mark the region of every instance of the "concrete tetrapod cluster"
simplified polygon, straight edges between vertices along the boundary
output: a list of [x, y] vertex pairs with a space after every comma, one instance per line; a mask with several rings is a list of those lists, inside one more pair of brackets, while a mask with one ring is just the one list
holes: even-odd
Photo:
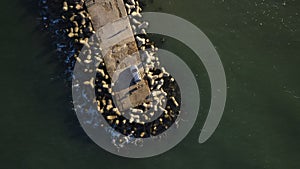
[[[142, 21], [141, 11], [142, 9], [139, 5], [139, 1], [127, 0], [129, 1], [124, 1], [128, 14], [131, 14], [130, 17], [132, 28], [135, 34], [140, 31], [144, 33], [135, 36], [136, 42], [141, 53], [141, 57], [149, 87], [152, 91], [148, 101], [138, 106], [123, 112], [119, 111], [112, 102], [113, 98], [106, 95], [107, 90], [105, 85], [110, 82], [105, 79], [104, 75], [106, 75], [104, 63], [99, 67], [100, 73], [97, 74], [96, 83], [96, 88], [99, 111], [105, 118], [110, 125], [119, 132], [127, 136], [132, 136], [136, 138], [144, 138], [161, 134], [173, 124], [174, 124], [179, 113], [180, 105], [180, 92], [176, 82], [163, 67], [159, 68], [160, 63], [156, 55], [157, 47], [151, 42], [147, 36], [146, 29], [149, 24], [145, 21]], [[106, 97], [106, 101], [102, 100]]]

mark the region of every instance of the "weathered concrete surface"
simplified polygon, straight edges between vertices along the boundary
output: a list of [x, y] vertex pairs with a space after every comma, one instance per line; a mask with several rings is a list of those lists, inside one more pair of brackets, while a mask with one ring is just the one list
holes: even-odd
[[127, 16], [126, 9], [123, 0], [86, 0], [86, 2], [85, 2], [88, 9], [89, 14], [92, 16], [92, 20], [94, 29], [97, 30], [99, 29], [108, 23], [111, 23], [123, 17]]
[[[135, 54], [136, 65], [140, 63], [140, 58], [137, 47], [131, 27], [130, 22], [128, 18], [123, 0], [94, 0], [94, 2], [87, 7], [88, 11], [91, 16], [93, 27], [96, 31], [96, 35], [100, 41], [100, 46], [104, 55], [104, 60], [110, 77], [116, 76], [117, 67], [119, 70], [129, 66], [135, 63], [122, 63], [122, 61], [130, 55]], [[143, 71], [141, 68], [141, 73], [143, 76]], [[91, 3], [90, 1], [85, 3]]]
[[[147, 97], [149, 94], [149, 90], [148, 86], [147, 81], [142, 80], [135, 85], [128, 87], [130, 88], [124, 89], [119, 91], [114, 94], [114, 98], [116, 101], [117, 106], [119, 107], [121, 111], [123, 110], [127, 110], [133, 106], [133, 107], [139, 105], [140, 105], [145, 102]], [[144, 99], [141, 99], [142, 98]]]
[[[121, 77], [127, 73], [121, 73], [125, 71], [131, 66], [134, 65], [141, 65], [140, 57], [133, 33], [126, 11], [125, 6], [122, 0], [92, 0], [86, 2], [86, 4], [88, 11], [91, 16], [93, 27], [96, 31], [96, 35], [100, 41], [100, 46], [104, 55], [104, 60], [108, 73], [114, 82], [128, 77]], [[127, 90], [117, 91], [115, 97], [118, 103], [119, 108], [121, 111], [129, 108], [132, 106], [134, 107], [139, 105], [145, 101], [147, 96], [150, 94], [150, 90], [145, 79], [134, 85], [130, 86], [130, 92], [128, 93], [124, 92]], [[144, 76], [144, 70], [142, 66], [140, 66], [139, 71], [143, 79]], [[128, 85], [130, 82], [128, 80]]]

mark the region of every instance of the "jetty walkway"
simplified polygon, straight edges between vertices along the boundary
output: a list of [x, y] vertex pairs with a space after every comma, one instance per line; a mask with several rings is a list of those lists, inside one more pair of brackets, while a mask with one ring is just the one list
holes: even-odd
[[[102, 51], [107, 71], [112, 80], [112, 84], [117, 86], [114, 90], [114, 97], [118, 108], [122, 111], [143, 104], [150, 93], [150, 90], [146, 80], [144, 80], [144, 71], [138, 50], [138, 49], [126, 10], [123, 0], [86, 0], [85, 4], [91, 17], [93, 27], [96, 32], [96, 36], [100, 41], [100, 47]], [[139, 69], [139, 72], [143, 80], [134, 84], [130, 83], [132, 76], [129, 68], [133, 65], [137, 65]]]

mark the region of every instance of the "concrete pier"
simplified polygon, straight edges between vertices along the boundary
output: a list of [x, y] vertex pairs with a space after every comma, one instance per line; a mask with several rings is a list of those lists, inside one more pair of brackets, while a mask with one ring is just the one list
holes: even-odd
[[114, 95], [118, 107], [121, 111], [129, 109], [131, 107], [135, 107], [143, 103], [148, 95], [151, 93], [146, 80], [143, 80], [133, 85], [129, 86], [132, 77], [129, 68], [133, 65], [137, 65], [139, 68], [139, 72], [142, 78], [144, 77], [144, 71], [133, 33], [123, 0], [87, 0], [86, 2], [87, 9], [91, 17], [93, 27], [96, 32], [96, 35], [100, 41], [100, 46], [104, 55], [104, 61], [109, 75], [114, 83], [123, 83], [128, 86], [126, 90], [122, 87], [116, 88]]

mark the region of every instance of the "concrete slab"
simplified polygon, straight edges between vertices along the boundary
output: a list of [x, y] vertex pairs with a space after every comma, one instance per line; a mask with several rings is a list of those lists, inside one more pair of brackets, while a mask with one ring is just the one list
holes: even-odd
[[[104, 61], [109, 75], [112, 79], [114, 81], [124, 82], [128, 87], [122, 87], [117, 90], [114, 97], [117, 102], [118, 107], [121, 111], [129, 109], [131, 107], [135, 107], [145, 102], [147, 97], [151, 93], [146, 80], [142, 80], [136, 84], [130, 84], [130, 72], [128, 72], [129, 67], [133, 65], [141, 65], [141, 61], [129, 19], [127, 17], [126, 9], [123, 0], [90, 0], [86, 2], [87, 10], [91, 16], [93, 27], [96, 32], [96, 35], [100, 41], [100, 46], [104, 54]], [[144, 76], [144, 71], [143, 66], [139, 66], [139, 71], [143, 79]]]
[[98, 30], [99, 29], [108, 23], [114, 22], [115, 21], [123, 17], [127, 16], [126, 9], [123, 0], [88, 0], [85, 2], [89, 13], [92, 17], [93, 26], [95, 30]]

